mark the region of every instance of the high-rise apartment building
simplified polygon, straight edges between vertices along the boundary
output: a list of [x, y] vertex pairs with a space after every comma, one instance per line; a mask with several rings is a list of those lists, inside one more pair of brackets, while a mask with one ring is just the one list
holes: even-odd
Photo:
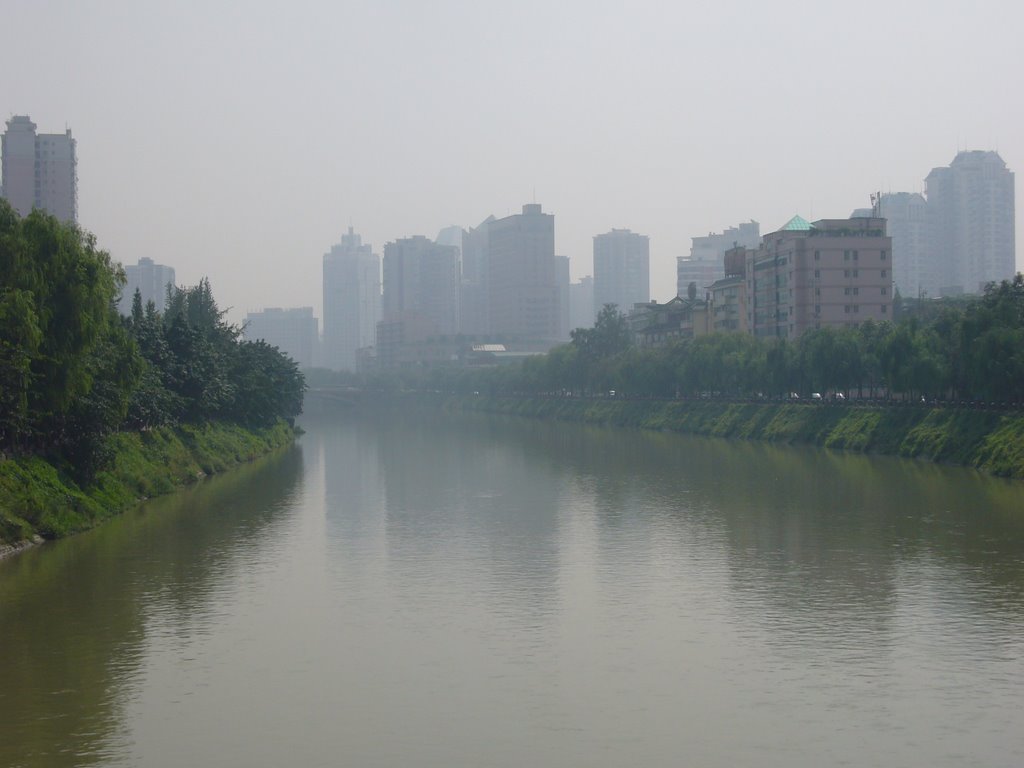
[[877, 321], [892, 320], [892, 239], [885, 234], [885, 220], [880, 218], [855, 218], [816, 221], [812, 224], [796, 215], [779, 231], [766, 235], [758, 248], [746, 251], [746, 291], [747, 329], [756, 336], [795, 339], [810, 329], [852, 327], [870, 319]]
[[886, 220], [886, 233], [892, 240], [892, 271], [895, 287], [906, 297], [939, 296], [942, 279], [939, 263], [929, 253], [928, 223], [927, 218], [928, 204], [923, 195], [916, 193], [899, 192], [881, 195], [879, 202], [879, 215]]
[[76, 143], [68, 129], [62, 134], [37, 134], [35, 125], [28, 116], [15, 116], [6, 122], [7, 129], [0, 139], [0, 151], [2, 155], [2, 194], [22, 217], [36, 208], [44, 210], [62, 221], [77, 222], [77, 176]]
[[244, 338], [250, 341], [264, 341], [268, 344], [276, 347], [291, 358], [301, 368], [310, 368], [314, 362], [314, 353], [318, 337], [318, 324], [311, 307], [300, 308], [267, 308], [260, 312], [248, 313], [244, 329]]
[[649, 253], [649, 238], [626, 229], [612, 229], [611, 232], [593, 237], [594, 301], [595, 316], [605, 304], [615, 304], [622, 313], [628, 313], [634, 304], [648, 302], [650, 298]]
[[995, 151], [960, 151], [949, 166], [933, 169], [926, 179], [930, 258], [935, 260], [942, 274], [939, 289], [941, 293], [980, 293], [987, 283], [1012, 278], [1015, 271], [1015, 202], [1014, 175]]
[[135, 293], [139, 291], [143, 307], [152, 301], [158, 311], [163, 312], [166, 306], [168, 286], [175, 286], [175, 270], [171, 267], [154, 263], [152, 259], [143, 257], [134, 265], [124, 265], [126, 281], [118, 303], [119, 312], [127, 317], [131, 312]]
[[942, 266], [930, 249], [928, 204], [923, 195], [916, 193], [898, 192], [878, 195], [876, 207], [856, 209], [850, 217], [867, 218], [880, 216], [886, 220], [886, 234], [892, 238], [892, 265], [895, 289], [906, 297], [939, 297], [941, 286], [948, 284]]
[[381, 269], [379, 257], [373, 253], [370, 245], [362, 243], [361, 237], [349, 227], [348, 232], [323, 258], [323, 365], [334, 370], [356, 371], [357, 350], [374, 345], [376, 328], [381, 316]]
[[734, 247], [757, 248], [760, 241], [759, 223], [752, 220], [734, 227], [726, 228], [722, 233], [710, 233], [706, 236], [692, 238], [690, 254], [686, 257], [677, 257], [677, 295], [686, 297], [689, 283], [695, 283], [699, 294], [714, 282], [724, 277], [723, 258], [726, 251]]
[[415, 323], [421, 331], [429, 336], [453, 336], [459, 332], [459, 249], [451, 245], [441, 245], [423, 236], [399, 239], [385, 245], [383, 264], [383, 320], [387, 322], [402, 321]]
[[495, 220], [488, 224], [487, 275], [490, 331], [492, 335], [532, 341], [553, 342], [559, 339], [561, 318], [559, 290], [556, 278], [554, 243], [554, 215], [543, 213], [540, 204], [523, 205], [522, 213]]

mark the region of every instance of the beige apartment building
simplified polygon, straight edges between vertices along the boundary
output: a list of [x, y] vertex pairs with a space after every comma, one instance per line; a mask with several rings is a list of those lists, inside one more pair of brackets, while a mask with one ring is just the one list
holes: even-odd
[[796, 215], [780, 230], [764, 236], [759, 247], [747, 251], [745, 271], [748, 331], [756, 336], [794, 339], [811, 329], [853, 327], [868, 320], [891, 321], [893, 280], [890, 237], [885, 234], [885, 219], [872, 217], [821, 220], [811, 223]]
[[65, 222], [75, 223], [77, 219], [77, 167], [76, 142], [68, 129], [62, 134], [38, 134], [35, 125], [28, 116], [18, 115], [10, 118], [6, 123], [6, 130], [0, 138], [0, 173], [3, 195], [21, 216], [26, 216], [34, 209], [41, 209]]

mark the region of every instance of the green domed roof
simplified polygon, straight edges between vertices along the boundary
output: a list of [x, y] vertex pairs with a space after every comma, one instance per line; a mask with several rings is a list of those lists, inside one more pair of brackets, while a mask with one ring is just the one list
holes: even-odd
[[808, 231], [812, 229], [812, 225], [802, 217], [798, 215], [794, 215], [779, 231]]

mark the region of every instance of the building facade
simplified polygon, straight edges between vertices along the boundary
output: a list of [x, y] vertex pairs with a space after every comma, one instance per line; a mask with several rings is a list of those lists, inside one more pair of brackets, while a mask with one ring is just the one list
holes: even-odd
[[454, 246], [439, 244], [422, 235], [397, 240], [385, 245], [383, 264], [383, 320], [390, 322], [401, 320], [416, 324], [424, 337], [453, 336], [459, 332], [459, 249]]
[[140, 258], [137, 265], [124, 265], [126, 281], [118, 303], [119, 312], [126, 316], [130, 315], [135, 293], [139, 292], [144, 307], [151, 301], [158, 311], [162, 312], [166, 309], [168, 288], [175, 286], [175, 270], [171, 267], [154, 263], [152, 259]]
[[886, 321], [892, 318], [892, 239], [885, 234], [885, 220], [880, 218], [859, 218], [822, 220], [810, 223], [796, 215], [779, 231], [766, 235], [758, 248], [746, 251], [747, 329], [756, 336], [795, 339], [810, 329], [853, 327], [867, 320]]
[[649, 238], [626, 229], [612, 229], [611, 232], [593, 237], [594, 303], [595, 317], [606, 304], [614, 304], [623, 312], [627, 312], [634, 304], [649, 302], [650, 295]]
[[950, 166], [932, 169], [926, 180], [929, 244], [930, 258], [934, 259], [941, 271], [939, 294], [980, 293], [989, 282], [1011, 279], [1015, 272], [1015, 195], [1014, 176], [997, 152], [991, 151], [964, 151], [957, 154]]
[[369, 244], [363, 244], [360, 236], [350, 226], [347, 234], [323, 256], [323, 365], [329, 369], [355, 371], [357, 367], [357, 350], [374, 345], [377, 324], [381, 316], [381, 291], [380, 260]]
[[709, 302], [701, 298], [685, 298], [678, 296], [663, 304], [653, 301], [635, 304], [632, 308], [627, 317], [634, 344], [640, 347], [659, 347], [681, 340], [693, 338], [708, 334], [712, 331]]
[[41, 209], [65, 222], [77, 223], [77, 167], [76, 144], [69, 129], [62, 134], [37, 134], [35, 125], [28, 116], [15, 116], [6, 122], [6, 130], [0, 139], [0, 151], [2, 155], [2, 183], [3, 195], [21, 216], [25, 216], [35, 208]]
[[260, 312], [248, 313], [243, 333], [246, 340], [253, 341], [263, 341], [272, 346], [276, 347], [291, 358], [301, 368], [312, 368], [318, 337], [318, 323], [310, 306], [300, 308], [267, 308]]
[[487, 288], [490, 333], [497, 337], [554, 343], [559, 339], [561, 315], [558, 284], [556, 278], [554, 243], [554, 215], [543, 213], [540, 204], [523, 205], [522, 213], [495, 220], [488, 224], [487, 257]]
[[711, 299], [712, 312], [711, 317], [712, 329], [716, 332], [748, 332], [747, 296], [746, 287], [746, 265], [748, 257], [755, 249], [750, 249], [743, 246], [737, 246], [725, 252], [723, 261], [725, 277], [714, 282], [708, 289]]

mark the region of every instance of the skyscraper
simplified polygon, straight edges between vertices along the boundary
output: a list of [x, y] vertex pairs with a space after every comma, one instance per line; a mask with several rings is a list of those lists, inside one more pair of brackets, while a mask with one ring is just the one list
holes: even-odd
[[626, 229], [614, 229], [605, 234], [593, 236], [594, 311], [596, 316], [605, 304], [615, 304], [622, 313], [627, 314], [635, 303], [644, 303], [650, 301], [649, 258], [649, 238]]
[[489, 331], [488, 285], [487, 274], [488, 228], [494, 217], [490, 216], [475, 228], [464, 230], [462, 234], [461, 251], [460, 318], [460, 333], [471, 336], [486, 336]]
[[452, 336], [458, 332], [459, 249], [452, 245], [441, 245], [421, 235], [397, 240], [384, 246], [383, 319], [389, 322], [402, 320], [416, 323], [427, 336]]
[[929, 251], [928, 222], [928, 203], [922, 195], [917, 193], [898, 192], [883, 194], [879, 199], [879, 215], [886, 220], [886, 232], [892, 239], [892, 267], [894, 284], [904, 297], [938, 297], [943, 281], [941, 266]]
[[1014, 175], [996, 151], [960, 151], [949, 166], [933, 169], [926, 178], [930, 259], [934, 259], [942, 276], [939, 290], [949, 293], [961, 292], [978, 293], [989, 282], [1012, 278], [1015, 271], [1015, 208]]
[[35, 125], [28, 116], [15, 116], [6, 122], [7, 129], [0, 139], [2, 154], [2, 181], [3, 195], [20, 215], [25, 216], [34, 208], [42, 209], [64, 222], [77, 222], [77, 182], [76, 143], [68, 129], [62, 134], [37, 134]]
[[523, 205], [522, 213], [496, 220], [488, 223], [487, 274], [490, 334], [522, 340], [553, 342], [559, 339], [561, 319], [554, 249], [554, 215], [543, 213], [540, 204]]
[[349, 227], [348, 232], [323, 258], [323, 365], [334, 370], [356, 371], [356, 350], [374, 345], [376, 325], [381, 315], [381, 293], [380, 258], [373, 253], [370, 244], [362, 244], [361, 237]]

